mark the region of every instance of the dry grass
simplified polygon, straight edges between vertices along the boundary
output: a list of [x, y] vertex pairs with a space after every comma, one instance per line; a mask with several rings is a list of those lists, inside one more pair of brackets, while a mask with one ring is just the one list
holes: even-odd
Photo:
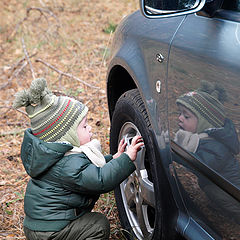
[[[89, 119], [96, 137], [101, 140], [104, 151], [109, 153], [109, 125], [105, 86], [107, 66], [112, 35], [108, 34], [123, 17], [138, 8], [138, 0], [120, 0], [116, 1], [106, 0], [79, 1], [73, 0], [1, 0], [0, 5], [1, 12], [0, 25], [0, 134], [0, 169], [1, 173], [0, 180], [0, 239], [25, 239], [23, 234], [22, 223], [24, 215], [23, 208], [23, 196], [28, 179], [20, 159], [20, 149], [23, 132], [30, 125], [23, 108], [21, 112], [11, 109], [12, 102], [17, 91], [29, 86], [34, 77], [45, 77], [53, 90], [76, 97], [87, 104], [90, 110]], [[94, 209], [104, 213], [109, 217], [111, 224], [111, 239], [122, 239], [122, 235], [114, 199], [112, 193], [103, 195]], [[31, 69], [26, 57], [26, 50], [32, 65]]]

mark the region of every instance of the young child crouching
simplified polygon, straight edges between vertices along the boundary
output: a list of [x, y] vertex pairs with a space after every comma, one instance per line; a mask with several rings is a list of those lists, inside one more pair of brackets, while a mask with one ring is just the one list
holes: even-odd
[[63, 240], [92, 239], [109, 239], [110, 231], [110, 224], [106, 217], [101, 213], [91, 212], [95, 203], [99, 198], [99, 194], [111, 191], [135, 170], [135, 166], [133, 162], [136, 158], [138, 152], [143, 144], [142, 138], [139, 136], [134, 137], [131, 144], [124, 153], [126, 146], [123, 139], [120, 143], [116, 155], [112, 155], [103, 156], [101, 152], [99, 141], [91, 139], [92, 135], [91, 128], [88, 124], [87, 119], [88, 108], [82, 103], [71, 98], [63, 96], [55, 96], [47, 87], [45, 79], [37, 79], [32, 82], [30, 88], [17, 93], [13, 106], [17, 108], [24, 106], [31, 122], [31, 128], [25, 131], [24, 137], [21, 149], [21, 158], [26, 171], [31, 177], [28, 183], [25, 195], [24, 202], [25, 219], [24, 220], [24, 232], [28, 240], [45, 239]]

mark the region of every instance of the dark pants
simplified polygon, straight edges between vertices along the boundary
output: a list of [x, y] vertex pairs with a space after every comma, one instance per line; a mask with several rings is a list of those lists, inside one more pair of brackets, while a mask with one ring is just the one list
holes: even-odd
[[27, 240], [81, 240], [104, 239], [109, 239], [110, 231], [110, 225], [108, 220], [104, 215], [100, 213], [90, 212], [73, 221], [63, 229], [58, 232], [39, 232], [33, 231], [25, 227], [24, 226], [24, 230]]

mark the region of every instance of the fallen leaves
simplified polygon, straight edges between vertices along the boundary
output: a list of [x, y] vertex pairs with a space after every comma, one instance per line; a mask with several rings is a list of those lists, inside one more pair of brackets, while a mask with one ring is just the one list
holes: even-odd
[[[0, 136], [0, 239], [25, 239], [22, 226], [24, 216], [23, 205], [23, 196], [29, 178], [22, 165], [20, 157], [20, 148], [24, 130], [30, 126], [28, 117], [23, 109], [15, 110], [11, 108], [15, 93], [29, 86], [33, 75], [29, 66], [29, 60], [32, 64], [32, 69], [37, 77], [46, 77], [51, 89], [76, 98], [88, 105], [90, 122], [94, 136], [101, 141], [103, 151], [109, 154], [109, 120], [106, 95], [106, 75], [112, 38], [110, 34], [104, 33], [103, 29], [114, 30], [124, 15], [131, 13], [138, 8], [138, 2], [133, 0], [126, 1], [96, 0], [90, 1], [60, 0], [56, 1], [36, 0], [23, 1], [9, 0], [1, 0], [0, 5], [0, 26]], [[108, 215], [111, 223], [111, 239], [122, 239], [121, 228], [118, 219], [117, 211], [114, 201], [113, 192], [101, 197], [94, 210], [103, 212]], [[29, 57], [28, 62], [21, 40], [24, 36], [24, 45]]]

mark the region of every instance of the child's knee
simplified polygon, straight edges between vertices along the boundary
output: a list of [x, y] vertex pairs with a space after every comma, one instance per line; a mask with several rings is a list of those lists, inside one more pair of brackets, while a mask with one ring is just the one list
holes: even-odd
[[72, 222], [67, 226], [59, 232], [55, 233], [56, 239], [67, 240], [73, 240], [71, 239], [80, 240], [86, 240], [99, 239], [104, 240], [109, 239], [110, 233], [110, 224], [107, 218], [102, 214], [101, 213], [89, 212], [77, 219]]
[[82, 237], [79, 239], [109, 239], [110, 233], [110, 224], [106, 216], [100, 213], [94, 212], [89, 212], [91, 213], [87, 213], [81, 217], [73, 223], [77, 227], [77, 231], [80, 231], [79, 235]]
[[109, 239], [110, 233], [110, 224], [107, 218], [107, 217], [102, 214], [98, 213], [94, 213], [97, 215], [95, 217], [96, 221], [93, 226], [94, 229], [95, 227], [95, 231], [98, 232], [100, 239]]

